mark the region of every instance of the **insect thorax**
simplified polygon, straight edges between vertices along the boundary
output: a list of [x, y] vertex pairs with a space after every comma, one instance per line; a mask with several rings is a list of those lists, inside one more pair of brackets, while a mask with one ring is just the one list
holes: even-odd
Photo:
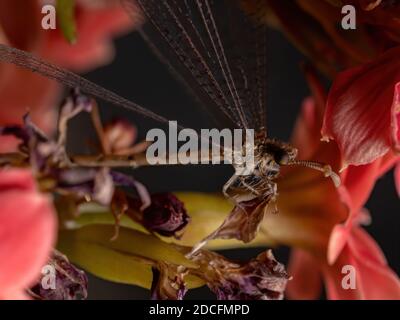
[[281, 165], [285, 165], [291, 162], [296, 158], [297, 154], [297, 149], [286, 143], [274, 139], [262, 138], [257, 140], [256, 139], [255, 148], [255, 174], [258, 174], [266, 178], [271, 179], [277, 178], [279, 174]]

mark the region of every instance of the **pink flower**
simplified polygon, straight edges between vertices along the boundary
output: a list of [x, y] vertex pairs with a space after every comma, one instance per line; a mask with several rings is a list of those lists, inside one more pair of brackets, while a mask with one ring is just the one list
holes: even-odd
[[327, 108], [322, 129], [322, 133], [325, 139], [334, 139], [338, 144], [344, 160], [343, 166], [368, 164], [381, 157], [391, 150], [398, 152], [400, 148], [400, 132], [399, 128], [400, 112], [400, 47], [396, 47], [369, 63], [340, 73], [335, 80], [330, 92], [327, 103]]
[[[333, 299], [400, 299], [400, 282], [397, 276], [389, 267], [379, 247], [360, 225], [369, 221], [363, 207], [371, 192], [377, 179], [393, 165], [393, 156], [389, 155], [376, 160], [370, 164], [356, 167], [351, 165], [341, 173], [342, 185], [336, 189], [329, 180], [310, 170], [297, 168], [286, 168], [278, 184], [279, 192], [278, 202], [279, 214], [267, 215], [263, 230], [273, 241], [294, 247], [288, 272], [294, 279], [288, 283], [288, 297], [296, 299], [305, 299], [318, 298], [322, 287], [320, 280], [324, 280], [328, 298]], [[315, 99], [306, 99], [293, 134], [293, 143], [299, 150], [299, 159], [313, 159], [330, 164], [334, 169], [338, 169], [341, 163], [338, 146], [334, 142], [326, 143], [319, 140], [325, 101], [323, 91], [319, 85], [312, 81]], [[352, 265], [356, 274], [356, 289], [344, 290], [341, 285], [344, 275], [341, 269], [346, 265]]]
[[[314, 299], [319, 297], [321, 290], [321, 280], [324, 279], [328, 299], [369, 299], [373, 300], [378, 299], [400, 299], [400, 282], [398, 277], [389, 267], [383, 253], [372, 238], [356, 223], [344, 227], [340, 225], [335, 227], [332, 233], [330, 241], [330, 247], [328, 253], [328, 263], [323, 262], [305, 250], [297, 249], [292, 253], [291, 263], [289, 267], [289, 273], [294, 276], [294, 280], [289, 286], [288, 293], [291, 298], [300, 299]], [[345, 268], [349, 266], [355, 271], [354, 288], [346, 289], [343, 285], [344, 278], [348, 271]], [[300, 281], [295, 281], [297, 276]]]
[[[118, 1], [102, 1], [76, 0], [76, 7], [77, 42], [73, 45], [69, 44], [64, 38], [60, 30], [43, 30], [41, 26], [42, 15], [41, 10], [42, 1], [36, 0], [18, 0], [14, 1], [0, 1], [0, 42], [9, 44], [15, 47], [30, 51], [61, 66], [69, 68], [75, 71], [87, 71], [110, 61], [113, 55], [112, 37], [127, 31], [141, 22], [139, 15], [136, 21], [132, 20]], [[0, 64], [0, 125], [20, 123], [23, 115], [30, 110], [34, 121], [43, 129], [47, 131], [52, 130], [55, 124], [55, 106], [61, 90], [59, 85], [50, 80], [7, 64]], [[0, 148], [4, 151], [4, 145]], [[7, 141], [13, 145], [12, 141]]]
[[[342, 166], [370, 164], [370, 172], [380, 170], [379, 162], [384, 161], [384, 171], [399, 161], [400, 141], [400, 59], [400, 46], [390, 50], [370, 63], [345, 71], [338, 75], [331, 89], [327, 103], [327, 108], [324, 118], [322, 133], [326, 140], [333, 139], [337, 142], [341, 152], [343, 160]], [[400, 180], [399, 169], [396, 169], [395, 182], [399, 191]], [[356, 168], [351, 170], [357, 172]]]
[[0, 262], [0, 299], [21, 299], [26, 298], [24, 291], [37, 281], [42, 267], [46, 264], [55, 242], [56, 228], [56, 216], [49, 198], [39, 193], [34, 180], [30, 171], [21, 169], [0, 170]]

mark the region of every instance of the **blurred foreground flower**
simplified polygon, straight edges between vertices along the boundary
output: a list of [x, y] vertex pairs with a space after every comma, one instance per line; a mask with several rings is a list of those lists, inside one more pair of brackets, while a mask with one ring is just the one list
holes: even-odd
[[56, 233], [56, 216], [53, 207], [49, 198], [38, 191], [32, 174], [29, 170], [21, 169], [1, 169], [0, 174], [0, 201], [1, 205], [0, 216], [0, 299], [22, 299], [27, 298], [24, 292], [38, 280], [42, 267], [46, 264], [55, 241]]
[[[109, 62], [113, 56], [113, 48], [110, 38], [127, 31], [141, 23], [140, 15], [133, 19], [127, 14], [118, 1], [104, 1], [76, 0], [75, 20], [77, 31], [77, 42], [72, 45], [67, 42], [59, 27], [55, 30], [43, 30], [41, 26], [42, 15], [41, 10], [42, 6], [46, 1], [32, 0], [16, 0], [12, 1], [0, 1], [0, 42], [22, 49], [30, 51], [61, 66], [69, 68], [75, 71], [84, 72]], [[23, 116], [29, 109], [33, 119], [38, 126], [46, 131], [54, 130], [56, 105], [62, 87], [50, 80], [8, 64], [0, 64], [0, 125], [20, 123]], [[14, 146], [13, 139], [2, 138], [1, 150], [7, 150]], [[49, 4], [55, 1], [47, 1]]]

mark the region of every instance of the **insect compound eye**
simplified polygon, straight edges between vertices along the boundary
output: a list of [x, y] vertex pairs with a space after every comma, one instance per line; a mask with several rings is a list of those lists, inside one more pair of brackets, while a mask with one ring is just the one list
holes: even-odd
[[290, 156], [288, 154], [284, 154], [278, 159], [278, 163], [281, 165], [286, 165], [288, 164], [290, 160]]
[[280, 165], [287, 165], [296, 158], [297, 154], [297, 149], [291, 148], [293, 149], [283, 149], [279, 151], [274, 153], [274, 158], [276, 162]]
[[280, 165], [282, 164], [286, 164], [289, 160], [289, 155], [283, 150], [275, 150], [275, 152], [273, 154], [273, 158], [275, 163]]

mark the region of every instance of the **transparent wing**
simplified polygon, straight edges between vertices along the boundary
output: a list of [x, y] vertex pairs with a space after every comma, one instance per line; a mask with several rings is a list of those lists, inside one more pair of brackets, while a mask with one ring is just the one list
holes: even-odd
[[[10, 63], [56, 81], [71, 88], [77, 87], [88, 94], [129, 110], [162, 123], [168, 124], [169, 120], [133, 102], [82, 77], [39, 58], [28, 52], [21, 50], [2, 44], [0, 44], [0, 62]], [[194, 139], [198, 138], [197, 134], [194, 134]], [[181, 129], [185, 127], [177, 126]]]
[[[212, 110], [222, 112], [236, 127], [260, 130], [264, 129], [266, 125], [266, 32], [264, 24], [259, 24], [256, 16], [246, 16], [240, 5], [242, 0], [124, 0], [125, 4], [134, 6], [137, 2], [149, 21], [142, 29], [145, 37], [165, 60], [179, 75], [205, 106]], [[246, 0], [253, 1], [255, 5], [259, 0]]]
[[37, 57], [28, 52], [13, 48], [3, 44], [0, 44], [0, 62], [12, 63], [13, 64], [52, 79], [71, 88], [78, 87], [88, 94], [135, 112], [147, 117], [163, 123], [168, 123], [167, 119], [139, 105], [120, 96], [115, 93], [104, 88], [92, 82], [69, 71], [52, 64]]

